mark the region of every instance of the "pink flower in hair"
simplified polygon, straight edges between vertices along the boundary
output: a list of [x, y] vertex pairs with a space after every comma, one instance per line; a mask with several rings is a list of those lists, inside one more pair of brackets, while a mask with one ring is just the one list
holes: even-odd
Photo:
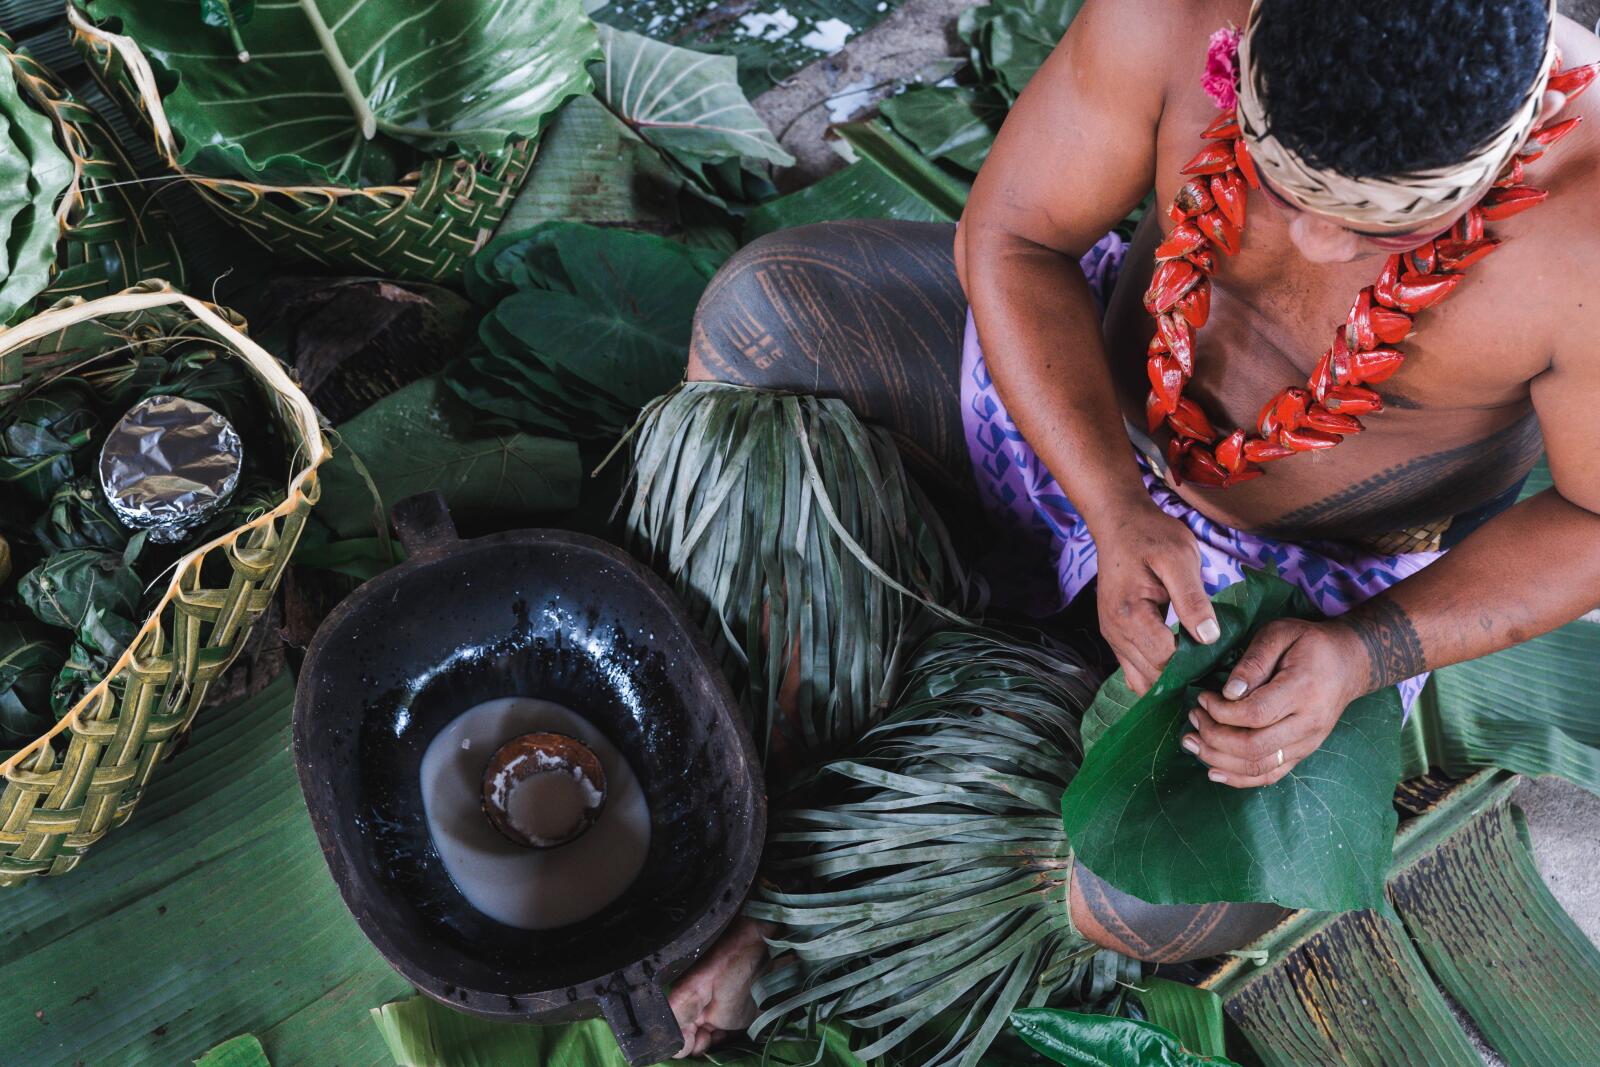
[[1242, 34], [1238, 28], [1230, 26], [1216, 31], [1210, 37], [1207, 52], [1206, 67], [1201, 86], [1221, 110], [1228, 110], [1236, 107], [1239, 70], [1237, 53]]

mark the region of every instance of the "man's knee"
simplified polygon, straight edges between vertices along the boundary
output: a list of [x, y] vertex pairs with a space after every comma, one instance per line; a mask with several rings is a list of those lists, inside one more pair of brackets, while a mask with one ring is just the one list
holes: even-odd
[[1195, 905], [1151, 905], [1120, 891], [1096, 876], [1081, 864], [1075, 864], [1070, 900], [1071, 918], [1077, 932], [1093, 943], [1148, 962], [1171, 963], [1217, 955], [1247, 945], [1279, 923], [1289, 912], [1275, 905], [1226, 903]]
[[832, 394], [843, 384], [838, 379], [872, 356], [871, 347], [899, 344], [919, 333], [950, 334], [965, 309], [953, 268], [953, 229], [946, 225], [860, 221], [841, 221], [791, 228], [766, 235], [741, 248], [718, 272], [699, 302], [692, 336], [689, 378], [718, 380], [765, 388]]

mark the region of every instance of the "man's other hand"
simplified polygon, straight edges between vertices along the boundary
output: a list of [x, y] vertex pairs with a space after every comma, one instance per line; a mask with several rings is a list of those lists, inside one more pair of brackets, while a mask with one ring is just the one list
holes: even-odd
[[1200, 553], [1193, 535], [1185, 525], [1148, 502], [1106, 522], [1094, 531], [1099, 559], [1098, 602], [1100, 628], [1123, 669], [1130, 688], [1140, 696], [1154, 684], [1176, 648], [1176, 637], [1167, 624], [1168, 605], [1173, 607], [1181, 624], [1195, 640], [1208, 644], [1216, 642], [1221, 632], [1202, 580]]

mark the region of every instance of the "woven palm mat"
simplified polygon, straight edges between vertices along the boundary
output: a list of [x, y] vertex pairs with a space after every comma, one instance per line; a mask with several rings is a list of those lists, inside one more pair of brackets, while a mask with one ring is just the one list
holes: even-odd
[[1405, 924], [1402, 928], [1364, 911], [1332, 916], [1298, 912], [1250, 948], [1267, 952], [1265, 966], [1238, 957], [1199, 981], [1217, 994], [1238, 1037], [1242, 1061], [1270, 1067], [1410, 1067], [1480, 1067], [1482, 1061], [1450, 1009], [1445, 994], [1465, 1012], [1508, 1067], [1565, 1067], [1600, 1062], [1600, 953], [1556, 902], [1538, 874], [1518, 811], [1509, 802], [1517, 776], [1489, 770], [1457, 784], [1426, 778], [1407, 783], [1396, 797], [1404, 815], [1388, 891]]
[[135, 820], [100, 845], [91, 868], [81, 876], [38, 881], [6, 894], [0, 917], [0, 1062], [9, 1067], [177, 1065], [191, 1063], [220, 1042], [246, 1032], [259, 1036], [274, 1067], [394, 1067], [368, 1009], [411, 992], [362, 936], [330, 880], [298, 787], [290, 751], [292, 684], [285, 673], [252, 699], [208, 710], [197, 722], [189, 747], [152, 784]]

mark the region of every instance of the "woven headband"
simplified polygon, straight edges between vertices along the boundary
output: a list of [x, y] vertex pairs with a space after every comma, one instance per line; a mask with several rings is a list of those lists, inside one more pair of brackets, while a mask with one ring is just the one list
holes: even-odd
[[1353, 178], [1313, 165], [1269, 133], [1261, 74], [1251, 59], [1252, 42], [1263, 0], [1254, 0], [1238, 50], [1239, 78], [1237, 116], [1255, 166], [1273, 189], [1302, 208], [1375, 230], [1402, 232], [1471, 204], [1487, 190], [1528, 137], [1540, 115], [1543, 96], [1556, 56], [1554, 28], [1555, 0], [1549, 0], [1551, 27], [1546, 36], [1545, 53], [1539, 72], [1511, 119], [1461, 164], [1398, 176]]

